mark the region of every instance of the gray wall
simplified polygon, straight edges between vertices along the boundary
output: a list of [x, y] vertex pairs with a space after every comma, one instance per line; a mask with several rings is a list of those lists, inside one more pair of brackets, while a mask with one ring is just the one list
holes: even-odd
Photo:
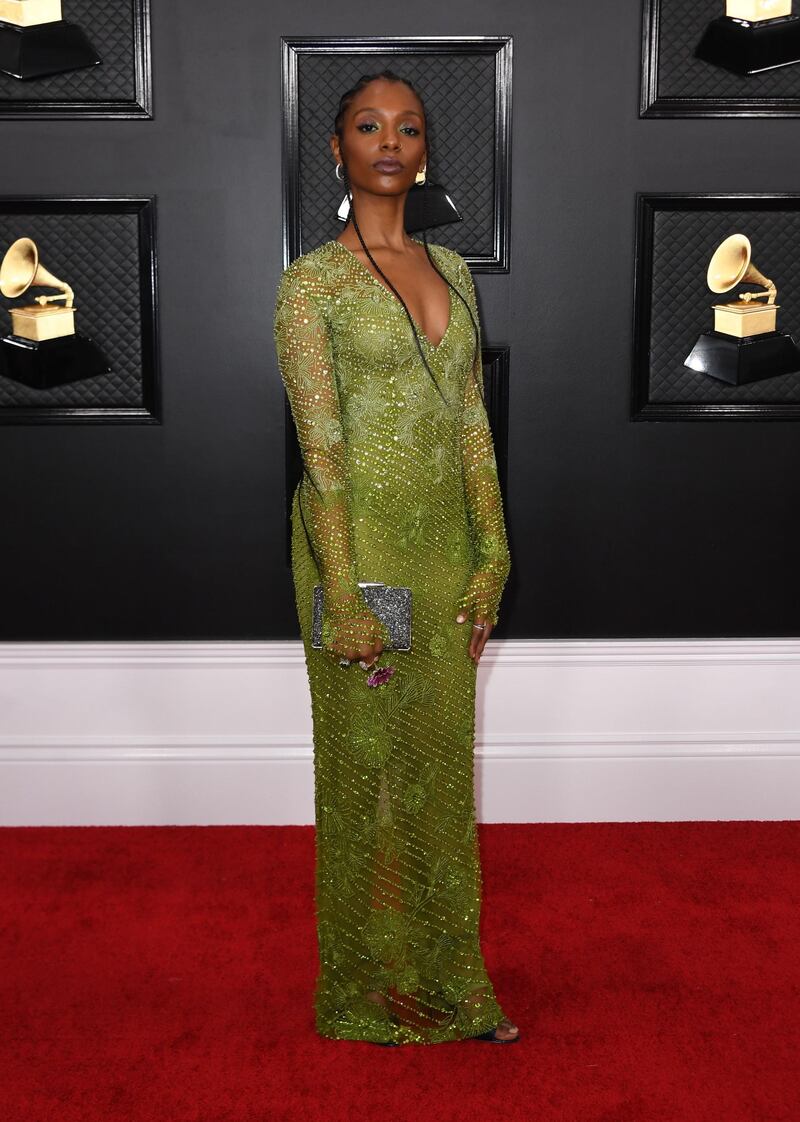
[[3, 639], [278, 639], [299, 635], [284, 545], [284, 399], [272, 342], [272, 314], [281, 261], [280, 35], [513, 35], [511, 273], [477, 278], [486, 341], [511, 345], [508, 520], [513, 569], [495, 635], [517, 638], [775, 636], [797, 633], [795, 499], [799, 431], [793, 422], [630, 422], [634, 191], [791, 191], [800, 187], [797, 120], [639, 120], [641, 14], [638, 2], [461, 3], [449, 17], [416, 0], [368, 11], [360, 4], [280, 4], [243, 0], [227, 20], [218, 5], [200, 1], [156, 6], [153, 15], [154, 121], [0, 121], [3, 194], [157, 194], [163, 425], [9, 425], [1, 428]]

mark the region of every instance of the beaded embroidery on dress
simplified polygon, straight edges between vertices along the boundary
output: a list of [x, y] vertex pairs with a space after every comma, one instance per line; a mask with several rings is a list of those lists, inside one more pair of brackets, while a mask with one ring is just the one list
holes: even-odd
[[[328, 1038], [429, 1043], [467, 1038], [491, 1028], [504, 1017], [485, 967], [479, 941], [481, 882], [474, 794], [475, 664], [468, 654], [472, 622], [456, 623], [459, 607], [496, 621], [510, 561], [491, 430], [475, 379], [483, 385], [480, 340], [473, 370], [474, 332], [468, 311], [452, 291], [448, 327], [437, 345], [416, 328], [445, 402], [422, 364], [403, 305], [353, 252], [336, 240], [296, 258], [282, 273], [275, 306], [274, 335], [281, 375], [291, 406], [306, 469], [292, 499], [292, 572], [311, 695], [314, 743], [316, 846], [316, 913], [320, 963], [314, 998], [317, 1031]], [[413, 640], [410, 652], [384, 650], [375, 672], [340, 667], [332, 643], [348, 638], [358, 645], [388, 632], [364, 601], [358, 580], [409, 586], [413, 595]], [[472, 276], [462, 256], [447, 247], [428, 244], [440, 270], [478, 313]], [[311, 647], [312, 587], [324, 585], [326, 605], [322, 649]], [[305, 532], [312, 537], [318, 568]]]

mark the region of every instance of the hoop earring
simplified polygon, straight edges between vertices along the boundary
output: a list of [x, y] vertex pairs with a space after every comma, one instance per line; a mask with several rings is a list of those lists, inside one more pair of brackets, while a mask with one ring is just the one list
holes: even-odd
[[417, 172], [415, 179], [415, 183], [418, 185], [424, 184], [426, 180], [426, 175], [427, 163], [421, 170]]
[[335, 172], [335, 176], [340, 182], [344, 182], [345, 178], [344, 174], [339, 175], [340, 168], [343, 172], [343, 164], [336, 164]]

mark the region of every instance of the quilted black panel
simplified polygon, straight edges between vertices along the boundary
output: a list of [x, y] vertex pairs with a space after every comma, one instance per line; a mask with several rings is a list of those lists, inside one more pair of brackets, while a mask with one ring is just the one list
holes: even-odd
[[[75, 330], [92, 338], [106, 354], [112, 367], [112, 372], [45, 390], [34, 389], [0, 376], [0, 409], [32, 407], [109, 408], [109, 407], [142, 407], [142, 302], [140, 292], [139, 218], [135, 213], [1, 213], [0, 218], [0, 260], [14, 240], [26, 235], [37, 243], [40, 263], [74, 289]], [[45, 287], [32, 289], [12, 300], [0, 295], [0, 336], [11, 333], [10, 306], [30, 304], [34, 296], [58, 291]]]
[[714, 19], [725, 14], [725, 0], [660, 0], [658, 56], [658, 96], [671, 98], [734, 99], [769, 97], [800, 97], [800, 64], [748, 76], [740, 76], [693, 57], [693, 53], [707, 25]]
[[136, 96], [134, 33], [134, 15], [138, 0], [105, 0], [99, 5], [96, 0], [62, 0], [62, 16], [64, 20], [79, 25], [103, 61], [96, 66], [26, 81], [0, 74], [0, 101], [109, 101], [132, 102]]
[[336, 214], [346, 190], [336, 178], [329, 143], [341, 94], [355, 83], [361, 75], [388, 68], [409, 79], [420, 92], [426, 108], [430, 149], [428, 172], [432, 182], [443, 184], [461, 213], [464, 221], [428, 230], [428, 239], [464, 254], [492, 259], [495, 253], [495, 176], [496, 112], [495, 107], [496, 55], [488, 53], [418, 53], [355, 54], [344, 51], [333, 53], [303, 51], [298, 56], [299, 203], [303, 253], [335, 237], [343, 228]]
[[784, 404], [800, 402], [800, 373], [784, 375], [740, 386], [731, 386], [682, 366], [700, 333], [713, 329], [713, 303], [730, 301], [744, 290], [758, 290], [757, 286], [741, 285], [720, 296], [708, 289], [705, 276], [712, 253], [726, 236], [740, 231], [751, 240], [754, 265], [777, 285], [777, 330], [791, 333], [800, 345], [800, 211], [739, 210], [655, 211], [652, 283], [649, 401], [655, 403], [701, 404], [740, 403]]

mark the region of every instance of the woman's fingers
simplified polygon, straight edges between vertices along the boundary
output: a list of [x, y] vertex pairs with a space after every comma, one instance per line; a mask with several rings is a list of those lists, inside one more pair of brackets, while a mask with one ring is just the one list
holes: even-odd
[[[462, 608], [456, 618], [457, 622], [462, 625], [470, 624], [471, 632], [468, 649], [468, 654], [477, 664], [493, 627], [492, 623], [484, 617], [479, 615], [472, 620]], [[484, 628], [473, 626], [480, 623]]]
[[337, 658], [345, 658], [352, 662], [358, 661], [361, 664], [366, 664], [370, 667], [374, 664], [381, 655], [383, 647], [376, 647], [362, 646], [358, 648], [336, 649]]
[[383, 651], [382, 645], [362, 647], [359, 653], [359, 664], [365, 669], [371, 669]]
[[372, 669], [383, 651], [383, 644], [379, 642], [375, 644], [362, 644], [359, 648], [346, 651], [344, 655], [351, 662], [358, 661], [361, 668], [367, 670]]
[[332, 643], [329, 649], [337, 661], [344, 658], [351, 662], [357, 661], [366, 663], [371, 666], [380, 656], [384, 650], [383, 638], [379, 636], [372, 642], [362, 642], [357, 646], [353, 646], [339, 640]]
[[477, 664], [479, 660], [492, 629], [492, 625], [485, 617], [478, 616], [474, 619], [473, 624], [480, 624], [484, 625], [482, 629], [473, 625], [469, 649], [470, 657], [472, 657]]
[[473, 648], [472, 658], [478, 662], [491, 632], [491, 625], [488, 620], [481, 616], [478, 616], [474, 623], [485, 625], [481, 632], [479, 627], [472, 627], [472, 643], [470, 644]]

